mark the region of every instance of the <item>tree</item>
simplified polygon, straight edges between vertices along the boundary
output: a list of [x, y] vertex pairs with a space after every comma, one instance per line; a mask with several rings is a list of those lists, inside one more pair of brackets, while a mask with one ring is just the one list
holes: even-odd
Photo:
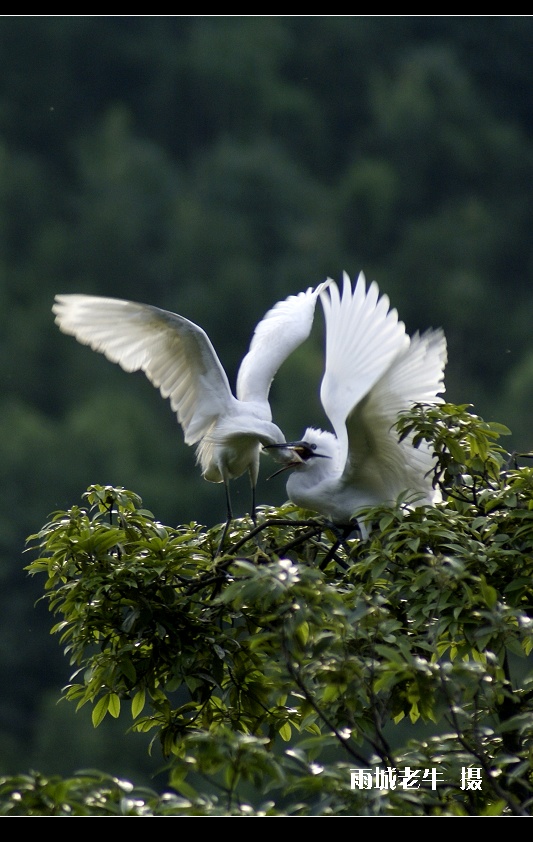
[[194, 522], [174, 529], [159, 523], [133, 491], [97, 485], [87, 489], [84, 504], [57, 513], [28, 543], [41, 554], [27, 566], [31, 575], [46, 575], [44, 598], [59, 619], [53, 628], [76, 670], [63, 695], [81, 710], [90, 702], [95, 728], [107, 717], [132, 716], [132, 732], [153, 733], [152, 750], [161, 752], [169, 776], [166, 792], [147, 791], [103, 773], [81, 773], [68, 780], [45, 778], [36, 773], [0, 780], [0, 802], [4, 815], [449, 816], [530, 815], [533, 792], [530, 753], [533, 730], [530, 653], [533, 646], [533, 469], [517, 465], [498, 442], [507, 429], [473, 415], [468, 406], [417, 407], [398, 421], [399, 434], [432, 441], [438, 458], [434, 477], [446, 499], [434, 508], [378, 507], [370, 511], [375, 525], [368, 542], [346, 535], [288, 503], [278, 509], [264, 507], [257, 527], [247, 518], [234, 522], [227, 550], [217, 556], [221, 526], [208, 530]]

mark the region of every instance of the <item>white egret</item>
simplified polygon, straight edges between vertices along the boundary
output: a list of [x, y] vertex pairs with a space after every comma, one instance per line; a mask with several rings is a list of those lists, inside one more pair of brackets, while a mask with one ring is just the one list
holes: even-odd
[[320, 390], [321, 402], [336, 434], [309, 427], [299, 442], [272, 443], [270, 452], [286, 464], [276, 474], [292, 468], [287, 484], [288, 498], [300, 507], [318, 512], [335, 524], [346, 526], [356, 519], [363, 537], [368, 537], [368, 525], [356, 514], [365, 507], [392, 503], [404, 492], [419, 504], [434, 504], [440, 496], [432, 486], [433, 455], [429, 446], [424, 443], [415, 448], [410, 438], [400, 441], [394, 426], [400, 412], [417, 403], [433, 404], [443, 401], [438, 395], [444, 391], [444, 369], [447, 359], [446, 339], [441, 328], [409, 337], [395, 309], [391, 309], [388, 297], [380, 294], [375, 281], [366, 289], [365, 275], [361, 272], [353, 291], [349, 276], [344, 272], [342, 295], [333, 281], [320, 294], [326, 325], [326, 348], [325, 369]]
[[226, 525], [220, 542], [221, 547], [233, 515], [228, 482], [248, 472], [252, 489], [252, 517], [255, 521], [255, 492], [259, 468], [261, 445], [285, 442], [281, 429], [273, 423], [268, 397], [272, 381], [280, 365], [310, 335], [317, 297], [328, 281], [315, 288], [290, 296], [274, 305], [257, 325], [248, 351], [239, 368], [236, 386], [236, 398], [232, 393], [227, 376], [209, 338], [202, 328], [180, 315], [147, 305], [125, 300], [80, 294], [57, 294], [52, 310], [60, 330], [102, 354], [128, 372], [142, 370], [150, 381], [170, 403], [183, 430], [186, 445], [197, 445], [196, 453], [203, 477], [211, 482], [224, 484], [227, 510]]

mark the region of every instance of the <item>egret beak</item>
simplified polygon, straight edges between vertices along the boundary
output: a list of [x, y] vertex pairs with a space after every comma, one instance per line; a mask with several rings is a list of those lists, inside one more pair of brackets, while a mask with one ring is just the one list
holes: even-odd
[[286, 463], [273, 474], [266, 478], [271, 479], [279, 474], [306, 462], [311, 457], [331, 458], [325, 454], [316, 453], [314, 449], [316, 445], [310, 446], [306, 441], [297, 441], [293, 442], [278, 443], [263, 446], [263, 450], [272, 449], [276, 449], [286, 451], [284, 455], [277, 457], [279, 461], [283, 461]]
[[274, 443], [267, 445], [263, 445], [263, 449], [278, 449], [297, 450], [309, 450], [310, 448], [309, 444], [302, 440], [291, 442]]
[[297, 464], [301, 464], [302, 460], [298, 461], [294, 460], [284, 465], [279, 469], [272, 474], [267, 477], [267, 481], [271, 479], [288, 470], [297, 466]]
[[262, 449], [267, 450], [271, 449], [275, 451], [271, 454], [277, 461], [292, 462], [295, 455], [297, 457], [296, 462], [300, 461], [304, 461], [303, 456], [308, 453], [310, 449], [308, 444], [304, 441], [297, 441], [293, 442], [276, 443], [269, 445], [264, 445]]

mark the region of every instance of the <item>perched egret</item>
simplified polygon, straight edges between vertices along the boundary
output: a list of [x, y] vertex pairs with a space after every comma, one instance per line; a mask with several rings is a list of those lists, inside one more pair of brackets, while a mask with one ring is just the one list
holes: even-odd
[[321, 402], [335, 434], [309, 427], [300, 442], [267, 444], [274, 456], [286, 464], [276, 474], [292, 468], [287, 484], [288, 498], [300, 507], [318, 512], [335, 524], [346, 526], [356, 519], [363, 537], [368, 537], [368, 525], [356, 514], [365, 507], [392, 503], [404, 492], [419, 504], [434, 504], [440, 496], [432, 486], [433, 453], [424, 442], [415, 448], [410, 438], [400, 441], [394, 426], [400, 412], [419, 402], [433, 404], [443, 401], [438, 395], [444, 391], [444, 369], [447, 359], [446, 339], [440, 328], [409, 337], [395, 309], [391, 309], [388, 297], [380, 294], [374, 281], [367, 288], [364, 274], [360, 273], [353, 291], [349, 276], [344, 272], [342, 294], [332, 281], [320, 294], [326, 325], [326, 345], [325, 368], [320, 390]]
[[204, 479], [215, 483], [224, 483], [227, 509], [227, 519], [220, 546], [223, 542], [230, 522], [233, 518], [229, 482], [248, 471], [252, 489], [252, 517], [255, 521], [255, 491], [258, 476], [261, 446], [286, 441], [281, 431], [273, 422], [268, 397], [273, 378], [281, 364], [308, 337], [311, 330], [318, 295], [328, 285], [327, 281], [315, 288], [290, 296], [274, 305], [257, 325], [248, 350], [239, 367], [235, 398], [232, 393], [227, 376], [209, 338], [202, 328], [180, 315], [148, 305], [118, 299], [79, 294], [56, 295], [52, 310], [60, 330], [102, 354], [128, 372], [142, 370], [150, 381], [170, 403], [183, 430], [185, 443], [197, 446], [196, 454]]

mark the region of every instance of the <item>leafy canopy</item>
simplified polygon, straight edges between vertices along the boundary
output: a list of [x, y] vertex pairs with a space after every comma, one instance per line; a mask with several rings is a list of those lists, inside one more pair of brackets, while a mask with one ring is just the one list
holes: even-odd
[[52, 628], [75, 670], [62, 695], [82, 710], [89, 702], [95, 728], [106, 716], [131, 718], [131, 732], [153, 732], [152, 751], [160, 750], [168, 775], [168, 793], [133, 792], [134, 785], [105, 776], [81, 775], [65, 782], [34, 775], [1, 781], [3, 814], [336, 816], [371, 815], [530, 815], [532, 788], [530, 755], [533, 733], [531, 650], [533, 645], [533, 469], [519, 464], [498, 442], [508, 429], [485, 422], [464, 406], [445, 404], [438, 407], [417, 406], [398, 420], [399, 435], [432, 442], [437, 458], [433, 482], [442, 489], [444, 501], [431, 508], [409, 507], [406, 500], [369, 510], [375, 527], [366, 543], [291, 505], [261, 509], [257, 528], [247, 517], [233, 523], [223, 555], [216, 555], [222, 526], [208, 529], [195, 522], [173, 528], [160, 523], [131, 490], [93, 485], [85, 494], [83, 504], [57, 513], [28, 543], [39, 556], [26, 567], [31, 575], [45, 575], [45, 599], [58, 622]]

